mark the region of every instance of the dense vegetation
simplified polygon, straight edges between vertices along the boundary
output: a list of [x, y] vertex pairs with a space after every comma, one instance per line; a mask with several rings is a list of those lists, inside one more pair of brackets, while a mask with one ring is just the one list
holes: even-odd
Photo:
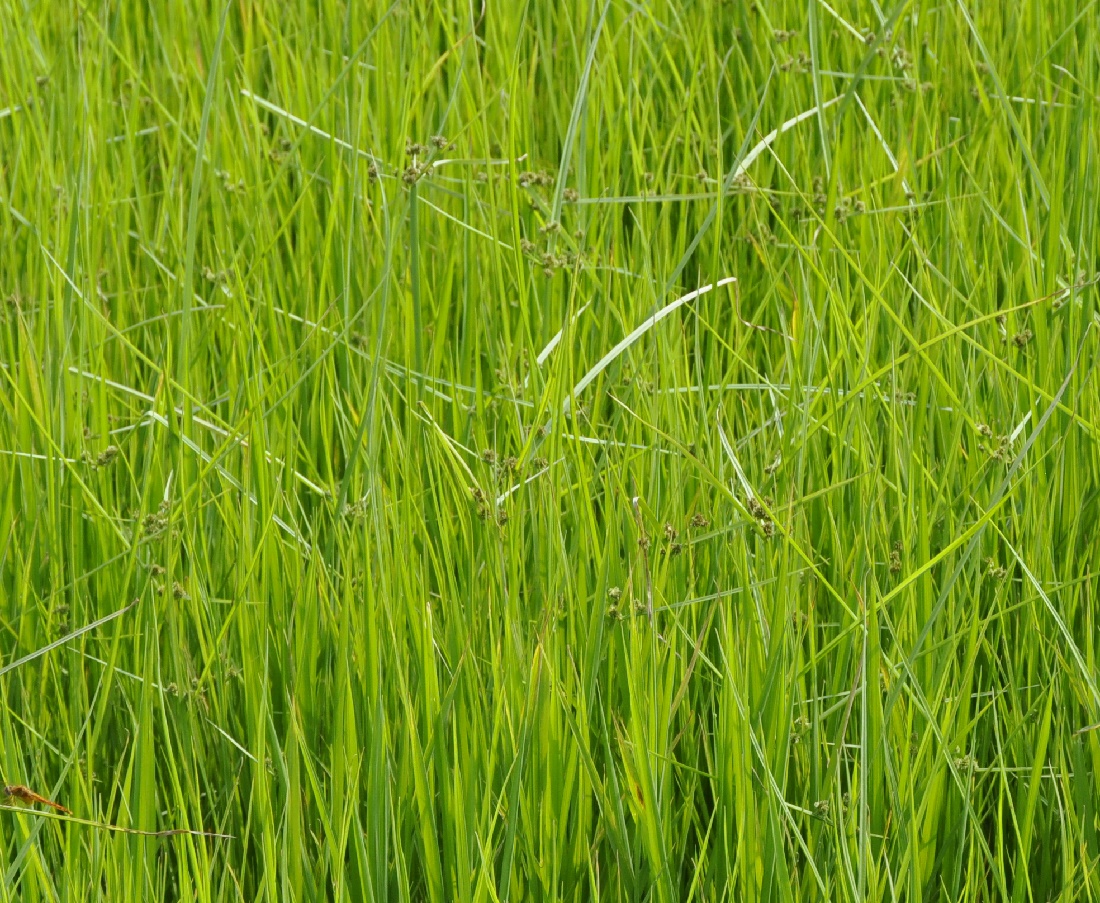
[[1100, 569], [1100, 318], [1100, 6], [1063, 0], [908, 2], [659, 0], [308, 2], [23, 2], [0, 7], [0, 775], [72, 810], [0, 811], [0, 900], [711, 900], [1098, 900], [1100, 892], [1097, 574]]

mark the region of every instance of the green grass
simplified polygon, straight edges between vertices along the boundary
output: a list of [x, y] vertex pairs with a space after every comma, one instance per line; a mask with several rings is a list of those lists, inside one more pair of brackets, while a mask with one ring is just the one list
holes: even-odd
[[141, 831], [201, 830], [233, 835], [147, 837], [29, 812], [0, 811], [0, 900], [391, 901], [1100, 900], [1100, 729], [1097, 604], [1100, 579], [1100, 325], [1100, 5], [1065, 1], [915, 3], [578, 0], [564, 3], [325, 2], [25, 3], [0, 8], [0, 779], [57, 799], [79, 819]]

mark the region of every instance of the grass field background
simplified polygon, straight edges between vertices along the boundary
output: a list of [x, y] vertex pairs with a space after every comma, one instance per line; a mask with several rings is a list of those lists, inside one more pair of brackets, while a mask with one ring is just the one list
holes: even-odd
[[[60, 802], [74, 815], [0, 811], [0, 899], [25, 901], [864, 900], [1100, 900], [1097, 572], [1100, 568], [1100, 318], [1100, 9], [1096, 2], [668, 2], [653, 0], [311, 2], [19, 3], [0, 8], [0, 777]], [[140, 836], [104, 828], [231, 834]]]

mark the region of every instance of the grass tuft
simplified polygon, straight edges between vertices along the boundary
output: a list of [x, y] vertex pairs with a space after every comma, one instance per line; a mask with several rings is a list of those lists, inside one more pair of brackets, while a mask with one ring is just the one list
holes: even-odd
[[1100, 898], [1100, 699], [1096, 609], [1100, 568], [1099, 23], [1094, 4], [752, 2], [309, 3], [122, 3], [7, 4], [0, 11], [0, 780], [10, 805], [0, 806], [0, 900], [779, 900], [1086, 900]]

